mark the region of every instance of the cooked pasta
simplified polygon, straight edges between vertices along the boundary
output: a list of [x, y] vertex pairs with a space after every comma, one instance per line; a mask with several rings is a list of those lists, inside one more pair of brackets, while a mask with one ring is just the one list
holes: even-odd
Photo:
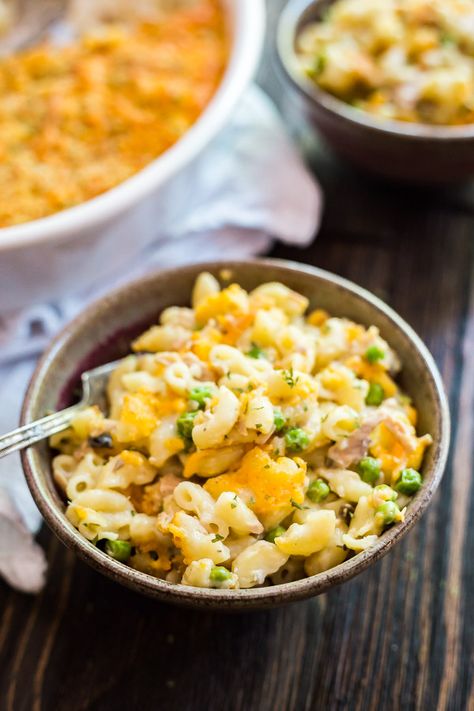
[[88, 541], [110, 556], [150, 575], [189, 586], [231, 590], [277, 584], [320, 573], [373, 545], [388, 527], [404, 520], [406, 505], [423, 483], [419, 469], [432, 436], [416, 434], [416, 410], [395, 382], [400, 360], [374, 326], [365, 327], [344, 318], [333, 317], [319, 308], [308, 313], [309, 300], [280, 283], [266, 283], [248, 293], [235, 283], [222, 289], [214, 276], [204, 273], [198, 277], [192, 296], [192, 308], [167, 308], [158, 323], [133, 342], [133, 353], [121, 362], [108, 381], [108, 412], [92, 406], [79, 413], [68, 430], [52, 437], [51, 446], [60, 451], [53, 459], [53, 476], [67, 498], [66, 517]]
[[468, 124], [474, 122], [474, 3], [470, 0], [335, 0], [321, 21], [307, 25], [298, 37], [298, 50], [304, 72], [323, 89], [360, 109], [382, 118], [442, 125]]

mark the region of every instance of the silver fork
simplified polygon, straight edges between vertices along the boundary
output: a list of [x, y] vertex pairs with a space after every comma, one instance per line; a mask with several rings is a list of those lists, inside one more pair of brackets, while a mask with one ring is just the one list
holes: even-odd
[[24, 449], [61, 431], [66, 429], [71, 423], [76, 414], [86, 407], [100, 403], [105, 391], [108, 377], [111, 373], [123, 360], [117, 360], [84, 372], [81, 377], [82, 383], [82, 397], [80, 402], [70, 407], [18, 428], [0, 437], [0, 458], [16, 451]]

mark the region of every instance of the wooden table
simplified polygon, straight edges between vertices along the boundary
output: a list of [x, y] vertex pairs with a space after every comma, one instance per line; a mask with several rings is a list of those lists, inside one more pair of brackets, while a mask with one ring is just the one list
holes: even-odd
[[[474, 709], [473, 663], [474, 659], [474, 541], [468, 519], [474, 517], [474, 496], [471, 488], [474, 384], [474, 324], [473, 297], [474, 202], [470, 188], [438, 192], [391, 187], [366, 178], [339, 164], [318, 145], [308, 149], [327, 198], [323, 226], [314, 244], [303, 250], [278, 246], [271, 254], [321, 266], [358, 282], [386, 299], [424, 338], [438, 362], [449, 393], [454, 426], [450, 462], [439, 491], [423, 520], [384, 560], [344, 586], [318, 598], [273, 611], [225, 616], [175, 609], [141, 597], [106, 580], [81, 563], [44, 529], [38, 537], [47, 550], [50, 568], [47, 586], [39, 597], [29, 597], [13, 592], [0, 582], [0, 709], [14, 711], [146, 710], [277, 711], [285, 709], [352, 710], [419, 709], [423, 711]], [[267, 63], [261, 79], [270, 92], [275, 88]], [[271, 0], [273, 15], [283, 1]]]

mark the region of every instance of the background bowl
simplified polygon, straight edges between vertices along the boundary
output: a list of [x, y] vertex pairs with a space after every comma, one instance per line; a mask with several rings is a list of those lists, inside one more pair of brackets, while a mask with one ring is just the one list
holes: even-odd
[[303, 75], [295, 49], [295, 40], [302, 28], [310, 22], [320, 19], [322, 13], [335, 0], [290, 0], [280, 16], [277, 34], [277, 65], [281, 79], [288, 91], [284, 109], [291, 123], [304, 124], [319, 131], [335, 151], [355, 164], [374, 173], [388, 178], [418, 183], [437, 184], [461, 180], [474, 175], [474, 125], [446, 127], [375, 118], [324, 91], [308, 78]]
[[51, 453], [46, 442], [31, 448], [21, 455], [27, 481], [34, 499], [46, 521], [61, 541], [74, 550], [94, 568], [115, 580], [145, 594], [166, 601], [190, 606], [224, 609], [245, 609], [272, 606], [313, 596], [349, 579], [383, 556], [411, 527], [425, 510], [441, 479], [448, 451], [450, 425], [448, 408], [441, 379], [433, 359], [420, 339], [400, 317], [372, 294], [341, 278], [319, 269], [277, 259], [199, 264], [160, 272], [123, 287], [93, 304], [61, 332], [42, 358], [34, 374], [25, 399], [22, 415], [23, 424], [69, 403], [81, 371], [128, 353], [131, 338], [156, 321], [161, 310], [171, 305], [188, 305], [194, 279], [203, 268], [218, 276], [223, 268], [230, 269], [234, 280], [248, 290], [266, 281], [280, 281], [306, 295], [313, 306], [324, 308], [336, 316], [346, 316], [365, 325], [376, 324], [383, 336], [400, 355], [403, 365], [400, 384], [413, 398], [419, 413], [419, 431], [432, 433], [434, 442], [427, 452], [423, 465], [424, 485], [409, 505], [405, 521], [386, 531], [372, 548], [328, 571], [303, 580], [277, 586], [237, 591], [200, 589], [171, 584], [134, 570], [112, 559], [85, 540], [65, 517], [63, 500], [56, 489], [51, 474]]
[[221, 0], [228, 16], [231, 33], [231, 50], [227, 69], [217, 92], [197, 122], [177, 143], [136, 175], [96, 198], [48, 217], [0, 230], [0, 312], [47, 300], [85, 288], [114, 273], [126, 264], [158, 235], [157, 215], [165, 215], [168, 220], [182, 211], [186, 196], [195, 186], [187, 185], [185, 168], [194, 161], [230, 119], [236, 104], [251, 81], [258, 65], [263, 44], [265, 25], [265, 0]]

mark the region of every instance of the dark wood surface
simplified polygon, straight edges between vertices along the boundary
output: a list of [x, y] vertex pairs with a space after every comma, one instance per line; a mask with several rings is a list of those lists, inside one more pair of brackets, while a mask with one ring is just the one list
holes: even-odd
[[[474, 203], [471, 186], [435, 192], [388, 186], [362, 176], [336, 162], [327, 152], [310, 141], [305, 144], [327, 197], [323, 228], [312, 246], [302, 250], [278, 246], [271, 254], [321, 266], [358, 282], [380, 295], [415, 327], [431, 349], [439, 365], [449, 393], [454, 429], [449, 465], [436, 498], [425, 517], [385, 559], [354, 580], [328, 594], [278, 610], [230, 616], [180, 610], [145, 599], [106, 580], [81, 563], [44, 529], [38, 537], [47, 550], [50, 568], [47, 586], [38, 598], [14, 593], [0, 581], [0, 708], [11, 711], [154, 710], [268, 711], [305, 709], [379, 711], [384, 709], [474, 711], [474, 540], [470, 523], [474, 520], [474, 494], [472, 485], [474, 357], [473, 265], [474, 261]], [[276, 88], [267, 63], [260, 77], [270, 92]], [[273, 16], [283, 0], [271, 0]]]

